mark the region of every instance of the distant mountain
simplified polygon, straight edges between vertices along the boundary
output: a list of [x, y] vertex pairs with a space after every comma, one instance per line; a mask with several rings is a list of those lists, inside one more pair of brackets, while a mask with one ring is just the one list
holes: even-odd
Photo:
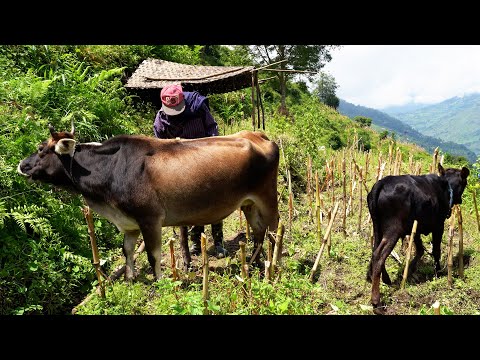
[[412, 127], [423, 134], [450, 141], [463, 145], [478, 155], [480, 155], [480, 94], [476, 93], [460, 97], [451, 98], [437, 104], [427, 106], [411, 111], [396, 114], [395, 117]]
[[387, 107], [379, 109], [381, 111], [391, 116], [395, 117], [397, 115], [395, 114], [411, 112], [425, 107], [430, 105], [428, 104], [415, 103], [411, 102], [404, 105], [392, 106]]
[[372, 124], [379, 127], [395, 133], [400, 139], [416, 144], [422, 147], [427, 151], [431, 153], [438, 146], [443, 152], [447, 152], [452, 155], [463, 156], [471, 163], [475, 162], [477, 158], [476, 154], [465, 146], [451, 141], [446, 141], [430, 136], [423, 135], [418, 131], [394, 117], [378, 110], [353, 104], [340, 99], [338, 110], [341, 114], [345, 115], [353, 119], [356, 116], [365, 116], [372, 119]]

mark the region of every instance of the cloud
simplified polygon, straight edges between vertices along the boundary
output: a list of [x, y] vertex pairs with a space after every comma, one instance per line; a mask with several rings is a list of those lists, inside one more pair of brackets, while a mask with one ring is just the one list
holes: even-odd
[[427, 104], [440, 102], [449, 98], [475, 92], [480, 92], [480, 45], [347, 45], [332, 51], [332, 60], [322, 69], [333, 76], [339, 86], [337, 93], [338, 97], [354, 104], [380, 109], [393, 105], [402, 105], [410, 102]]

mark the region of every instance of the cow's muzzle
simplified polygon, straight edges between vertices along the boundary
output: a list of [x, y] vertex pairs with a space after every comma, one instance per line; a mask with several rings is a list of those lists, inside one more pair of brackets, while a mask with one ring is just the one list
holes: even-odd
[[24, 172], [22, 170], [21, 165], [22, 167], [22, 162], [19, 162], [19, 163], [17, 167], [17, 173], [23, 176], [30, 178], [31, 176], [31, 175]]

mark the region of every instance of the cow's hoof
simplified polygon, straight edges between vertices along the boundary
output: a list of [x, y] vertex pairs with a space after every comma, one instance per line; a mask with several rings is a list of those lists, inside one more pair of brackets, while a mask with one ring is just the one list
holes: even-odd
[[385, 315], [386, 313], [386, 311], [385, 306], [375, 305], [373, 305], [373, 310], [374, 314], [379, 315]]
[[224, 248], [220, 245], [215, 245], [216, 257], [220, 259], [221, 258], [227, 257], [229, 254], [229, 252]]

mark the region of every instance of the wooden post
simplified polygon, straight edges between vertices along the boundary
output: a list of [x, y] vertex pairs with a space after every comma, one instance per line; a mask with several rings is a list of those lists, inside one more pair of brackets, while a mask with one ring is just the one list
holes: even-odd
[[262, 118], [262, 129], [265, 130], [265, 119], [263, 103], [261, 96], [260, 85], [259, 87], [258, 77], [258, 73], [259, 72], [255, 71], [255, 81], [257, 93], [257, 102], [259, 106], [256, 107], [259, 108], [260, 108], [258, 111], [258, 126], [260, 129], [260, 111], [261, 108]]
[[395, 159], [393, 169], [393, 175], [398, 175], [397, 171], [398, 165], [398, 155], [399, 149], [397, 146], [395, 154]]
[[354, 212], [353, 210], [354, 206], [353, 208], [354, 191], [356, 186], [356, 167], [353, 165], [354, 163], [353, 157], [352, 159], [352, 174], [350, 191], [350, 195], [347, 207], [348, 208], [347, 213], [350, 214], [351, 212], [352, 216]]
[[[357, 233], [360, 233], [361, 229], [361, 221], [362, 215], [363, 199], [362, 186], [359, 186], [359, 214], [358, 212], [359, 217], [358, 218]], [[359, 184], [361, 185], [363, 181], [362, 180], [362, 168], [360, 165], [359, 170]]]
[[242, 231], [243, 227], [242, 222], [242, 212], [241, 208], [238, 209], [239, 219], [239, 231]]
[[275, 245], [273, 253], [272, 264], [272, 273], [274, 273], [277, 269], [280, 263], [281, 259], [282, 248], [283, 244], [284, 226], [281, 221], [280, 219], [278, 225], [277, 229], [277, 233], [275, 241]]
[[343, 223], [342, 228], [344, 236], [345, 239], [347, 234], [346, 231], [346, 212], [347, 208], [346, 195], [346, 172], [345, 153], [345, 149], [343, 152], [342, 165], [343, 185]]
[[403, 274], [403, 278], [401, 282], [401, 289], [405, 289], [405, 283], [408, 276], [408, 268], [410, 263], [410, 259], [413, 241], [417, 230], [418, 221], [414, 219], [414, 221], [411, 233], [408, 244], [407, 253], [406, 255], [405, 266]]
[[477, 205], [476, 196], [476, 189], [474, 189], [473, 191], [472, 189], [472, 194], [475, 210], [477, 224], [477, 228], [480, 233], [480, 222], [478, 209]]
[[322, 254], [332, 227], [334, 219], [338, 209], [339, 202], [337, 201], [334, 208], [332, 215], [325, 234], [322, 242], [321, 247], [318, 253], [310, 274], [310, 281], [313, 281], [313, 278], [319, 264], [320, 258]]
[[255, 94], [256, 90], [255, 81], [255, 71], [252, 71], [252, 81], [251, 79], [252, 84], [251, 93], [252, 111], [252, 123], [253, 129], [255, 132], [256, 127], [255, 118]]
[[393, 141], [391, 141], [389, 145], [388, 160], [388, 175], [391, 175], [392, 173], [391, 165], [392, 165], [393, 147]]
[[402, 154], [400, 148], [397, 148], [396, 165], [395, 173], [396, 175], [400, 175], [401, 171], [402, 159]]
[[316, 169], [315, 174], [316, 188], [315, 199], [316, 201], [315, 214], [317, 229], [317, 238], [320, 243], [321, 235], [321, 210], [320, 195], [318, 177], [318, 172]]
[[437, 161], [439, 148], [437, 146], [434, 150], [433, 156], [432, 163], [431, 171], [429, 172], [437, 174], [438, 170], [437, 169]]
[[415, 170], [414, 168], [413, 155], [411, 152], [409, 155], [409, 172], [412, 174], [414, 174]]
[[417, 175], [421, 175], [422, 169], [422, 164], [419, 162], [418, 162], [415, 174]]
[[[330, 233], [327, 239], [327, 245], [326, 243], [327, 249], [327, 254], [330, 255], [331, 247], [331, 233]], [[328, 222], [329, 224], [330, 222], [331, 216], [332, 216], [331, 212], [331, 208], [330, 210], [329, 208], [327, 216]]]
[[246, 243], [242, 241], [240, 241], [239, 244], [241, 252], [241, 269], [242, 277], [245, 283], [247, 283], [246, 282], [248, 278], [248, 268], [246, 262]]
[[93, 259], [93, 263], [97, 275], [97, 279], [99, 284], [100, 293], [102, 298], [105, 298], [105, 290], [100, 267], [100, 263], [97, 244], [94, 231], [93, 218], [91, 210], [88, 205], [84, 205], [83, 210], [84, 216], [86, 220], [88, 227], [88, 231], [90, 239], [92, 251]]
[[463, 222], [461, 208], [459, 204], [457, 204], [456, 207], [458, 218], [459, 240], [459, 248], [458, 252], [459, 266], [458, 272], [461, 279], [464, 280], [464, 272], [463, 253], [464, 255], [463, 246]]
[[312, 163], [310, 155], [308, 155], [307, 162], [307, 192], [308, 206], [310, 213], [310, 217], [313, 218], [312, 198], [312, 190], [311, 192], [312, 184]]
[[434, 315], [438, 315], [442, 314], [440, 312], [440, 303], [437, 299], [437, 302], [436, 300], [432, 306], [433, 308]]
[[370, 150], [366, 153], [365, 165], [365, 169], [364, 176], [363, 176], [365, 183], [368, 179], [368, 175], [370, 156]]
[[173, 238], [168, 241], [170, 252], [171, 267], [173, 279], [176, 280], [178, 279], [178, 275], [177, 273], [175, 257], [174, 248], [174, 238]]
[[331, 189], [331, 204], [333, 205], [335, 202], [335, 195], [334, 191], [335, 187], [334, 180], [334, 162], [333, 158], [330, 162], [330, 171]]
[[448, 248], [448, 256], [447, 267], [448, 271], [447, 276], [447, 280], [449, 287], [453, 287], [453, 239], [454, 235], [455, 217], [455, 211], [452, 211], [451, 217], [450, 220], [449, 235]]
[[245, 242], [241, 241], [239, 243], [240, 248], [241, 264], [242, 284], [242, 288], [244, 296], [244, 300], [247, 301], [248, 297], [247, 280], [248, 282], [248, 266], [246, 263], [246, 246]]
[[292, 236], [292, 231], [293, 211], [293, 197], [291, 181], [291, 174], [289, 170], [288, 175], [288, 181], [289, 195], [289, 199], [288, 203], [289, 207], [289, 232], [289, 238], [291, 242]]
[[273, 253], [272, 248], [272, 243], [270, 237], [270, 233], [267, 233], [267, 259], [265, 262], [265, 273], [264, 280], [265, 282], [269, 282], [271, 281], [272, 273], [272, 266], [271, 268], [272, 261], [272, 257]]
[[208, 304], [207, 302], [209, 298], [208, 280], [209, 270], [208, 261], [208, 257], [206, 249], [206, 237], [204, 233], [202, 233], [201, 236], [201, 248], [203, 264], [203, 289], [202, 293], [204, 305], [204, 314], [208, 314]]

